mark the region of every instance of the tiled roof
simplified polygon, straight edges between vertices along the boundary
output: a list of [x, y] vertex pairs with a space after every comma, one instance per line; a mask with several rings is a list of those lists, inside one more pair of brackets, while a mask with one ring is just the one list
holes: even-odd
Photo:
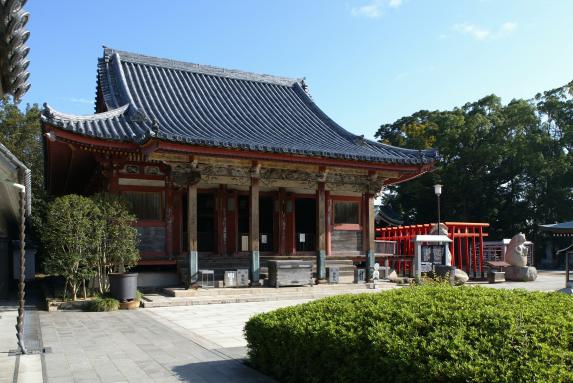
[[408, 150], [374, 142], [346, 131], [322, 112], [305, 91], [303, 80], [250, 73], [151, 57], [105, 48], [98, 65], [98, 105], [104, 104], [107, 112], [84, 117], [64, 115], [46, 106], [42, 116], [43, 122], [80, 134], [107, 139], [143, 143], [153, 137], [164, 140], [206, 146], [256, 151], [285, 153], [389, 163], [418, 164], [430, 163], [437, 158], [435, 150]]
[[0, 94], [9, 94], [18, 100], [25, 94], [30, 87], [28, 82], [29, 74], [27, 69], [29, 65], [29, 60], [27, 60], [29, 49], [26, 45], [30, 33], [24, 29], [30, 15], [22, 8], [26, 0], [0, 0]]
[[553, 224], [549, 224], [539, 225], [540, 229], [540, 230], [549, 232], [565, 234], [573, 234], [573, 221], [568, 221], [566, 222], [557, 223]]

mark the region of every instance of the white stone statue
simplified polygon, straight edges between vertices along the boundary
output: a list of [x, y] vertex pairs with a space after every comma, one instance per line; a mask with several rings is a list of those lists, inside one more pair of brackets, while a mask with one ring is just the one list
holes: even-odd
[[526, 239], [524, 233], [518, 233], [512, 238], [507, 247], [505, 254], [505, 261], [513, 266], [519, 267], [523, 267], [527, 266], [527, 260], [528, 250], [525, 245]]
[[380, 266], [379, 263], [375, 263], [373, 267], [374, 269], [372, 279], [375, 281], [380, 279], [379, 276], [379, 270]]

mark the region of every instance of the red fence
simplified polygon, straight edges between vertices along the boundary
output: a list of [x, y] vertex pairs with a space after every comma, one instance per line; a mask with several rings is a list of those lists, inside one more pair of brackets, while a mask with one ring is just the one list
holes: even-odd
[[[464, 270], [471, 278], [484, 278], [484, 250], [483, 240], [489, 235], [483, 231], [490, 226], [488, 223], [444, 222], [448, 229], [448, 236], [452, 241], [449, 246], [452, 264], [458, 268]], [[415, 245], [413, 241], [416, 235], [420, 235], [429, 234], [430, 230], [437, 224], [423, 224], [419, 225], [400, 226], [380, 228], [376, 229], [376, 240], [396, 241], [396, 256], [388, 259], [392, 266], [400, 273], [410, 274], [415, 249]]]

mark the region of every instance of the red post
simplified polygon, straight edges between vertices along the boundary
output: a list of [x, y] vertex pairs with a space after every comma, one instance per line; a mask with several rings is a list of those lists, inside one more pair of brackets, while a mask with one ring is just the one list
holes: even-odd
[[458, 259], [457, 266], [459, 269], [463, 269], [463, 265], [462, 246], [462, 237], [461, 228], [458, 228], [458, 235], [459, 233], [458, 240], [458, 244], [457, 242], [458, 248]]
[[483, 272], [484, 256], [484, 252], [483, 233], [483, 227], [480, 226], [479, 229], [480, 249], [480, 270], [481, 276], [483, 279]]
[[464, 247], [466, 262], [465, 266], [465, 270], [468, 274], [469, 275], [471, 265], [470, 264], [470, 258], [469, 245], [468, 228], [466, 225], [464, 231], [465, 232]]
[[477, 262], [476, 243], [476, 230], [475, 226], [473, 227], [472, 228], [472, 241], [473, 269], [473, 273], [474, 277], [476, 276], [477, 272]]
[[450, 234], [450, 238], [452, 241], [449, 245], [450, 251], [450, 255], [451, 257], [450, 262], [451, 266], [455, 266], [455, 254], [454, 250], [455, 246], [454, 247], [455, 237], [455, 227], [456, 226], [452, 225], [450, 226], [449, 227]]

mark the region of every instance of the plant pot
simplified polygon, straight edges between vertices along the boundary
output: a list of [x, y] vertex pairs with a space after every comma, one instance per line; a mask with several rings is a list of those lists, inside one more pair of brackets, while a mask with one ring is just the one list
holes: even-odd
[[137, 283], [138, 273], [109, 273], [110, 293], [112, 297], [122, 302], [133, 300], [135, 299], [137, 290]]

